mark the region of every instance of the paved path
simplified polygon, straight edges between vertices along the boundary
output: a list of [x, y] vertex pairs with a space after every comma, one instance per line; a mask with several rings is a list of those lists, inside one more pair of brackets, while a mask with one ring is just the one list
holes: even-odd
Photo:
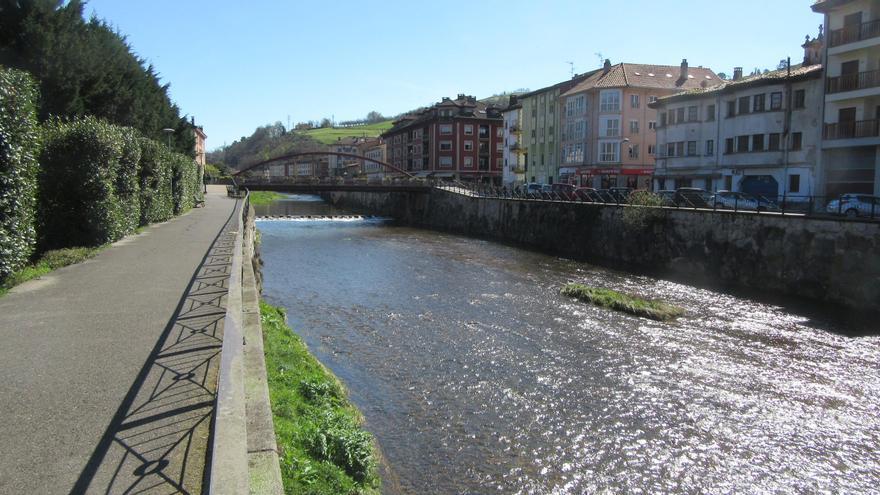
[[23, 284], [0, 299], [0, 493], [45, 494], [84, 493], [201, 493], [222, 333], [222, 328], [237, 201], [225, 197], [225, 187], [210, 188], [205, 207], [120, 241], [87, 262], [61, 269], [41, 279]]

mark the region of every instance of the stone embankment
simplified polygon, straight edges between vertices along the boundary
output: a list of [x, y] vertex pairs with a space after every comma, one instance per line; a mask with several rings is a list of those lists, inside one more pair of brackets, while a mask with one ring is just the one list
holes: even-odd
[[643, 222], [629, 222], [622, 206], [543, 201], [479, 198], [436, 189], [428, 193], [333, 192], [325, 195], [333, 204], [375, 215], [389, 216], [406, 225], [430, 228], [515, 243], [551, 253], [670, 279], [756, 289], [828, 302], [858, 309], [877, 310], [880, 299], [880, 223], [761, 214], [663, 208], [643, 217]]

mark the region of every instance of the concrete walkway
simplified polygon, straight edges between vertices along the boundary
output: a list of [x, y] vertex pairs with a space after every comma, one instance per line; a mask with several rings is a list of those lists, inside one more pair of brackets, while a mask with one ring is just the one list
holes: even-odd
[[224, 186], [209, 188], [206, 206], [122, 240], [85, 263], [63, 268], [41, 279], [25, 283], [0, 299], [0, 493], [201, 493], [213, 405], [234, 232], [237, 201], [226, 197]]

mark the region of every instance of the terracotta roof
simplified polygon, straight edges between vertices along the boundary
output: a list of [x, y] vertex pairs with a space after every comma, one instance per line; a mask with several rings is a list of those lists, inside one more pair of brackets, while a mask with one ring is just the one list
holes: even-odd
[[681, 66], [620, 63], [610, 67], [608, 71], [600, 70], [564, 93], [564, 96], [582, 92], [594, 88], [610, 88], [623, 87], [677, 89], [684, 90], [699, 88], [704, 80], [711, 85], [717, 85], [723, 82], [711, 69], [700, 67], [688, 67], [688, 74], [686, 78], [681, 79]]
[[584, 74], [576, 75], [571, 79], [549, 86], [523, 94], [518, 97], [520, 100], [556, 89], [559, 89], [561, 94], [566, 91], [597, 73], [601, 71], [601, 69], [585, 72]]
[[821, 77], [822, 71], [822, 64], [809, 65], [811, 66], [796, 65], [792, 66], [790, 75], [786, 69], [775, 70], [767, 73], [743, 78], [735, 81], [731, 80], [723, 81], [720, 85], [712, 87], [691, 89], [687, 91], [659, 98], [657, 103], [651, 103], [649, 107], [656, 108], [660, 104], [674, 101], [678, 101], [718, 92], [724, 93], [761, 85], [774, 84], [785, 81], [788, 76], [794, 81], [817, 77]]
[[440, 107], [447, 108], [451, 107], [460, 109], [463, 113], [459, 113], [452, 115], [456, 118], [470, 118], [481, 119], [492, 118], [488, 116], [488, 110], [491, 106], [479, 101], [472, 97], [463, 95], [459, 95], [459, 97], [455, 99], [446, 98], [430, 107], [421, 109], [414, 113], [405, 115], [394, 122], [393, 127], [381, 134], [383, 138], [388, 135], [396, 133], [405, 128], [431, 120], [435, 114], [435, 109]]

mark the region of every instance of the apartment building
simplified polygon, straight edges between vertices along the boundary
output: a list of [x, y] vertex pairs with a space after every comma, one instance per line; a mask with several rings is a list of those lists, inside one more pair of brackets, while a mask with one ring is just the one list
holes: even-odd
[[621, 63], [614, 65], [607, 59], [601, 68], [561, 94], [562, 107], [559, 123], [562, 130], [560, 142], [561, 164], [559, 171], [560, 180], [595, 188], [624, 187], [650, 189], [656, 150], [657, 111], [649, 105], [663, 96], [717, 86], [723, 82], [710, 68], [690, 67], [686, 59], [678, 66]]
[[[331, 176], [341, 176], [352, 175], [358, 171], [360, 167], [360, 160], [352, 157], [344, 157], [333, 155], [329, 155], [329, 172]], [[355, 155], [359, 155], [359, 146], [364, 140], [364, 138], [354, 137], [341, 137], [327, 147], [329, 151], [340, 153], [346, 153]]]
[[862, 193], [880, 195], [880, 2], [873, 0], [818, 0], [812, 6], [812, 10], [823, 14], [826, 34], [823, 62], [826, 72], [824, 98], [822, 157], [825, 179], [825, 194], [832, 197], [842, 193]]
[[551, 184], [559, 180], [560, 151], [559, 142], [559, 121], [560, 96], [574, 86], [589, 77], [593, 72], [576, 76], [569, 80], [521, 95], [518, 99], [521, 105], [522, 123], [522, 138], [519, 145], [523, 148], [524, 174], [526, 182]]
[[[745, 192], [775, 200], [785, 197], [787, 201], [807, 201], [820, 190], [820, 160], [822, 93], [822, 66], [815, 63], [811, 65], [802, 65], [744, 78], [741, 68], [734, 68], [734, 79], [719, 86], [663, 97], [651, 105], [658, 113], [656, 162], [653, 185], [655, 190], [695, 187], [711, 190], [728, 190]], [[817, 62], [807, 57], [804, 62]]]
[[359, 145], [359, 154], [363, 156], [369, 160], [362, 160], [361, 168], [360, 172], [370, 178], [382, 178], [393, 174], [380, 164], [370, 160], [377, 160], [381, 162], [386, 162], [386, 144], [382, 138], [368, 138]]
[[515, 186], [523, 184], [526, 180], [525, 175], [525, 149], [522, 145], [522, 106], [517, 96], [512, 95], [506, 108], [501, 110], [502, 117], [504, 122], [504, 131], [503, 166], [502, 183], [506, 186]]
[[451, 178], [467, 181], [489, 182], [500, 185], [503, 167], [504, 125], [500, 109], [478, 101], [474, 96], [459, 94], [456, 99], [445, 97], [438, 103], [414, 114], [405, 116], [395, 121], [393, 127], [382, 135], [387, 147], [387, 162], [420, 177]]

